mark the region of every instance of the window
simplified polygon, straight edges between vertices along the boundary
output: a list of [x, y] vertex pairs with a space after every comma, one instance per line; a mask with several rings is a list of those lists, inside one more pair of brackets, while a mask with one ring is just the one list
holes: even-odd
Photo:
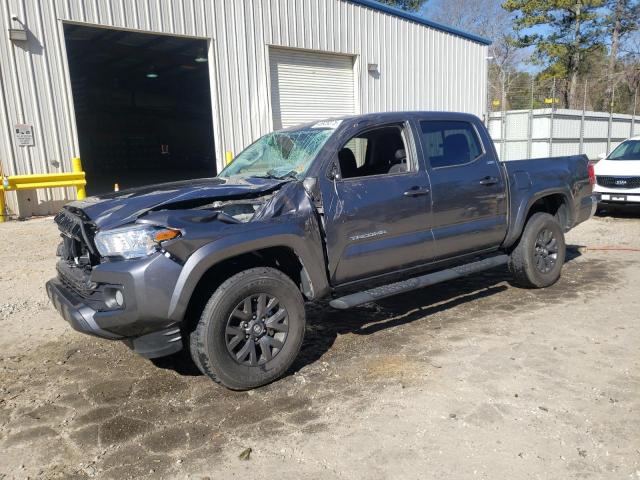
[[289, 176], [303, 176], [319, 152], [334, 132], [336, 127], [316, 126], [293, 130], [272, 132], [262, 137], [241, 152], [218, 176], [227, 178], [232, 176], [247, 177], [259, 177], [264, 176], [282, 178]]
[[366, 159], [366, 155], [368, 139], [363, 137], [355, 137], [350, 140], [343, 148], [347, 148], [353, 152], [355, 157], [357, 167], [359, 168], [363, 166]]
[[402, 127], [398, 125], [392, 125], [368, 130], [350, 139], [338, 153], [341, 175], [343, 179], [376, 175], [404, 173], [412, 169], [411, 168], [407, 155], [407, 150]]
[[458, 121], [422, 121], [421, 125], [423, 146], [432, 168], [446, 167], [466, 164], [476, 159], [482, 152], [481, 145], [474, 128], [470, 123]]
[[612, 152], [608, 158], [608, 160], [640, 160], [640, 140], [627, 140], [622, 143]]

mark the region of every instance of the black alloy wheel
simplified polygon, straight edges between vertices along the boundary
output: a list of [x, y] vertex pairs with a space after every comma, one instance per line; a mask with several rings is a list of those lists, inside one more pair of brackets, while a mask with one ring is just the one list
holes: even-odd
[[539, 233], [536, 239], [534, 256], [537, 269], [542, 273], [546, 274], [553, 270], [557, 262], [558, 254], [558, 243], [552, 231], [548, 229], [542, 229]]
[[281, 304], [277, 297], [264, 293], [249, 295], [239, 303], [228, 317], [225, 333], [226, 346], [233, 359], [241, 365], [254, 366], [262, 365], [272, 360], [282, 349], [287, 339], [289, 328], [289, 319], [287, 311]]

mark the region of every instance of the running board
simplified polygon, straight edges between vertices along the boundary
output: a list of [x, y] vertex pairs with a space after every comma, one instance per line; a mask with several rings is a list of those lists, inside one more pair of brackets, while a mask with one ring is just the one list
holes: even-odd
[[350, 308], [391, 296], [443, 282], [497, 267], [506, 264], [509, 258], [507, 255], [499, 255], [478, 261], [439, 271], [370, 289], [344, 296], [330, 301], [330, 306], [341, 310]]

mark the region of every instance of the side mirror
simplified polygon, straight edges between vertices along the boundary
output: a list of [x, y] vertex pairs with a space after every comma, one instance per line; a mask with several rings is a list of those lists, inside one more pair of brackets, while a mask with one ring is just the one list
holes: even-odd
[[332, 181], [337, 181], [341, 180], [341, 177], [339, 169], [336, 163], [333, 163], [330, 168], [328, 172], [328, 178]]
[[607, 154], [605, 153], [601, 153], [598, 155], [598, 159], [600, 160], [604, 160], [606, 158]]

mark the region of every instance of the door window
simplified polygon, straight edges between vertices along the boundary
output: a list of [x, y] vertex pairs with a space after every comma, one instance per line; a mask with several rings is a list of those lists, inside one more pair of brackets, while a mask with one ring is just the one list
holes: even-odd
[[365, 131], [350, 139], [338, 153], [338, 157], [342, 178], [345, 179], [388, 174], [398, 174], [413, 170], [412, 166], [407, 153], [407, 142], [405, 141], [403, 128], [399, 125], [393, 125], [373, 129]]
[[367, 146], [368, 141], [367, 138], [361, 137], [355, 137], [345, 144], [344, 148], [350, 149], [353, 153], [355, 158], [356, 164], [358, 168], [364, 166], [366, 158]]
[[432, 168], [448, 167], [467, 164], [482, 155], [482, 148], [475, 129], [470, 123], [461, 121], [421, 121], [421, 126], [423, 147]]

